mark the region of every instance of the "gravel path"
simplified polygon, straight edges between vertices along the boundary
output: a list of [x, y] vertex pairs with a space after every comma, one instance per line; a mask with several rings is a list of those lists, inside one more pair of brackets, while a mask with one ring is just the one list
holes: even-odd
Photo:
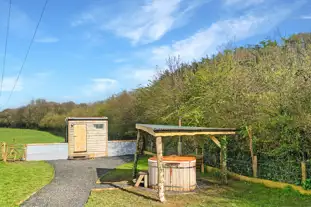
[[48, 161], [54, 166], [55, 172], [55, 176], [52, 182], [40, 190], [21, 205], [22, 206], [33, 207], [38, 206], [42, 207], [49, 206], [55, 206], [77, 207], [84, 206], [88, 199], [91, 189], [95, 187], [97, 178], [105, 173], [110, 169], [112, 169], [119, 165], [132, 160], [132, 156], [124, 156], [120, 157], [110, 157], [100, 158], [93, 160], [66, 160]]

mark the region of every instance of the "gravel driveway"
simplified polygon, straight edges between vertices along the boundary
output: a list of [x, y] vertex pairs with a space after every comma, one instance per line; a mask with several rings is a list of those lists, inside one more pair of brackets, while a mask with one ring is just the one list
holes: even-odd
[[103, 174], [119, 165], [132, 160], [132, 156], [123, 156], [119, 157], [112, 157], [98, 158], [94, 160], [65, 160], [49, 161], [49, 163], [53, 165], [55, 170], [55, 176], [51, 183], [47, 185], [40, 190], [21, 205], [22, 206], [32, 206], [30, 207], [39, 206], [41, 207], [46, 206], [56, 206], [77, 207], [84, 206], [88, 199], [91, 189], [95, 187], [95, 183], [98, 177]]

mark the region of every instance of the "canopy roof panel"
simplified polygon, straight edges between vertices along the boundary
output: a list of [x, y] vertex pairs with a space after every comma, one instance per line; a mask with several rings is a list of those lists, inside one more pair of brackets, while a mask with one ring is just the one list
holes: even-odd
[[238, 129], [232, 128], [215, 128], [197, 127], [183, 126], [167, 125], [163, 125], [143, 124], [136, 124], [136, 129], [138, 129], [146, 132], [154, 136], [173, 136], [194, 135], [221, 135], [232, 134], [236, 134], [237, 130]]

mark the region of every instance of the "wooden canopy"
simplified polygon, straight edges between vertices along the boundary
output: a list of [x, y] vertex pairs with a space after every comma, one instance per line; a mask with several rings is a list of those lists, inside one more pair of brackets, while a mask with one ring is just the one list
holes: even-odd
[[191, 135], [189, 136], [196, 135], [223, 135], [236, 134], [237, 129], [233, 128], [216, 128], [196, 127], [182, 126], [166, 125], [162, 125], [142, 124], [136, 124], [136, 129], [144, 131], [150, 134], [155, 137], [178, 136], [182, 136]]
[[156, 138], [156, 149], [157, 153], [156, 155], [158, 171], [158, 195], [161, 202], [165, 202], [164, 185], [163, 159], [162, 144], [162, 137], [179, 136], [207, 135], [208, 135], [211, 139], [217, 146], [221, 148], [220, 157], [222, 179], [223, 183], [227, 183], [226, 150], [227, 152], [226, 142], [226, 136], [222, 137], [221, 143], [215, 136], [220, 135], [232, 135], [236, 134], [238, 130], [234, 128], [215, 128], [197, 127], [181, 126], [163, 125], [141, 124], [136, 124], [137, 134], [136, 153], [135, 153], [133, 169], [133, 178], [135, 179], [137, 172], [137, 164], [139, 157], [139, 153], [141, 150], [139, 146], [139, 143], [141, 139], [140, 130], [146, 132]]

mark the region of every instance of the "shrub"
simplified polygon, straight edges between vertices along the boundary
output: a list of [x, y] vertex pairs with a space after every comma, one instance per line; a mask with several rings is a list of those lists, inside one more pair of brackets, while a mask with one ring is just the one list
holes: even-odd
[[311, 190], [311, 179], [306, 179], [306, 181], [302, 182], [302, 187], [306, 190]]

